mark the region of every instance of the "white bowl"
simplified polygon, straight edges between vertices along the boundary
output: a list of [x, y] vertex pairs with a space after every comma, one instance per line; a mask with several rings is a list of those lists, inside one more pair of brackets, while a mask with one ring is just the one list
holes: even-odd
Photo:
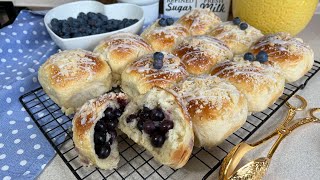
[[[123, 3], [113, 4], [109, 5], [105, 5], [99, 2], [93, 1], [77, 1], [79, 2], [68, 3], [57, 7], [52, 9], [45, 15], [44, 20], [45, 25], [49, 34], [53, 40], [60, 48], [64, 50], [69, 49], [76, 49], [78, 48], [88, 50], [93, 50], [96, 45], [102, 40], [108, 36], [120, 32], [125, 32], [138, 33], [141, 29], [143, 25], [144, 21], [144, 16], [142, 8], [136, 5]], [[76, 18], [81, 11], [85, 13], [90, 12], [101, 13], [108, 16], [109, 19], [122, 19], [126, 18], [131, 19], [138, 19], [138, 22], [128, 27], [118, 30], [106, 33], [99, 34], [87, 36], [72, 38], [62, 38], [56, 35], [51, 29], [50, 23], [53, 18], [62, 19], [66, 19], [70, 17]]]

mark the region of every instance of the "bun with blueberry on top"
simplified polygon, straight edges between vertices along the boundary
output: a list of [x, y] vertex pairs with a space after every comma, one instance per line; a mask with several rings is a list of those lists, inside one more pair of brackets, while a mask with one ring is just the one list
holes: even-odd
[[127, 66], [123, 72], [121, 77], [122, 81], [121, 86], [122, 90], [126, 93], [131, 97], [136, 97], [137, 95], [144, 94], [149, 91], [152, 87], [157, 86], [163, 88], [167, 88], [172, 87], [173, 84], [182, 80], [188, 76], [188, 72], [185, 70], [185, 66], [179, 57], [173, 55], [169, 53], [161, 52], [157, 52], [153, 54], [148, 54], [141, 57], [132, 63]]
[[171, 52], [171, 51], [175, 45], [179, 43], [182, 39], [188, 36], [189, 36], [189, 31], [184, 27], [180, 25], [173, 25], [174, 20], [171, 18], [162, 18], [157, 20], [157, 21], [147, 28], [144, 31], [141, 35], [142, 38], [150, 44], [155, 51], [162, 51]]
[[284, 90], [285, 80], [283, 75], [280, 69], [276, 67], [271, 66], [267, 61], [268, 57], [267, 53], [262, 51], [256, 56], [250, 53], [246, 53], [243, 57], [241, 56], [236, 56], [233, 61], [227, 61], [219, 64], [212, 70], [211, 74], [219, 77], [225, 79], [235, 86], [238, 90], [244, 94], [247, 99], [248, 103], [248, 108], [249, 112], [256, 112], [263, 111], [275, 102], [282, 94]]
[[295, 38], [291, 37], [289, 33], [278, 33], [276, 34], [266, 35], [253, 45], [250, 49], [253, 54], [257, 54], [261, 51], [265, 51], [268, 55], [269, 62], [273, 65], [277, 66], [281, 69], [284, 74], [285, 78], [287, 82], [293, 82], [299, 79], [305, 75], [312, 67], [314, 62], [314, 53], [312, 49], [307, 44], [303, 43], [303, 39]]
[[246, 52], [247, 52], [251, 45], [261, 38], [263, 35], [260, 30], [257, 29], [244, 22], [241, 22], [240, 18], [236, 18], [232, 21], [224, 22], [219, 25], [211, 31], [208, 34], [224, 42], [232, 51], [235, 55], [242, 54]]

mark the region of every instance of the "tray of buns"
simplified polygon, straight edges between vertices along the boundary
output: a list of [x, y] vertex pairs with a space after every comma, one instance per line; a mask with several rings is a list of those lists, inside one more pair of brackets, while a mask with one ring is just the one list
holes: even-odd
[[111, 35], [105, 38], [91, 51], [76, 49], [60, 51], [53, 55], [39, 68], [38, 77], [41, 87], [20, 97], [20, 101], [44, 135], [77, 179], [180, 179], [193, 173], [201, 174], [201, 178], [206, 179], [219, 167], [223, 159], [235, 145], [247, 139], [263, 125], [282, 105], [300, 89], [304, 88], [308, 82], [320, 69], [320, 62], [314, 60], [313, 50], [299, 38], [292, 37], [286, 33], [263, 35], [259, 30], [236, 18], [228, 22], [223, 22], [208, 9], [193, 9], [175, 22], [170, 18], [160, 18], [144, 30], [140, 36], [135, 34], [122, 32]]

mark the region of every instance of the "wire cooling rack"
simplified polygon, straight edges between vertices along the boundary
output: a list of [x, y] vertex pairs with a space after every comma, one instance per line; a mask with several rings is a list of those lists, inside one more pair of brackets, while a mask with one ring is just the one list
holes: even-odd
[[195, 171], [199, 173], [203, 173], [203, 179], [207, 179], [220, 165], [223, 159], [226, 155], [234, 146], [242, 141], [246, 140], [256, 131], [292, 96], [300, 89], [304, 88], [309, 80], [320, 70], [320, 62], [316, 61], [312, 68], [299, 82], [292, 84], [286, 84], [285, 90], [282, 96], [270, 107], [264, 111], [252, 114], [241, 128], [226, 139], [223, 143], [216, 147], [210, 149], [202, 148], [194, 148], [189, 161], [184, 168], [177, 170], [162, 165], [158, 163], [142, 148], [136, 144], [125, 135], [118, 136], [119, 148], [121, 159], [117, 169], [109, 170], [102, 170], [92, 167], [86, 167], [81, 164], [73, 143], [71, 127], [72, 123], [72, 117], [65, 116], [60, 109], [45, 93], [42, 88], [36, 89], [20, 97], [20, 101], [26, 110], [30, 115], [39, 128], [77, 179], [165, 179], [179, 179], [189, 171]]

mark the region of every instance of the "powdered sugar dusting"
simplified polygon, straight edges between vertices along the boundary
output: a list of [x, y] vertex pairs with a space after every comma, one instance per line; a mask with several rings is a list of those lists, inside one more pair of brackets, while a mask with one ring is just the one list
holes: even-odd
[[245, 45], [249, 47], [254, 43], [260, 38], [263, 36], [263, 35], [260, 30], [257, 29], [253, 27], [248, 24], [248, 28], [245, 30], [241, 30], [238, 25], [235, 25], [230, 21], [226, 22], [223, 22], [211, 32], [209, 34], [221, 40], [227, 44], [232, 43], [240, 43]]
[[277, 82], [277, 78], [282, 75], [279, 69], [270, 65], [264, 64], [262, 64], [256, 61], [252, 62], [244, 60], [241, 56], [236, 56], [233, 61], [227, 61], [217, 65], [213, 70], [213, 74], [219, 76], [219, 77], [228, 79], [232, 78], [234, 80], [232, 81], [246, 82], [254, 86], [251, 88], [256, 88], [262, 84], [275, 83]]
[[205, 33], [216, 26], [221, 23], [221, 21], [219, 17], [214, 14], [211, 10], [207, 8], [205, 9], [200, 8], [196, 8], [191, 11], [180, 18], [177, 22], [177, 24], [180, 24], [190, 26], [186, 28], [188, 28], [191, 34], [196, 35], [200, 35]]
[[98, 52], [102, 50], [100, 50], [102, 47], [104, 52], [109, 52], [117, 50], [120, 50], [121, 52], [130, 51], [128, 50], [142, 51], [151, 52], [152, 50], [151, 46], [144, 41], [140, 36], [134, 34], [128, 33], [120, 33], [110, 36], [99, 44], [95, 49], [94, 52]]
[[[217, 39], [210, 36], [200, 35], [202, 36], [195, 36], [187, 38], [180, 43], [175, 49], [174, 52], [180, 56], [180, 57], [186, 65], [195, 66], [193, 65], [202, 66], [206, 66], [205, 62], [203, 60], [203, 63], [200, 63], [194, 62], [199, 60], [198, 56], [199, 57], [205, 56], [209, 59], [215, 62], [206, 62], [215, 64], [217, 59], [219, 61], [231, 58], [233, 55], [230, 49], [221, 41]], [[198, 63], [196, 64], [193, 63]]]
[[289, 55], [302, 55], [303, 53], [312, 51], [312, 50], [308, 45], [304, 44], [302, 40], [298, 38], [294, 38], [290, 36], [290, 34], [281, 32], [283, 33], [280, 33], [268, 35], [267, 35], [260, 39], [256, 44], [251, 47], [252, 50], [257, 50], [261, 51], [262, 50], [267, 52], [269, 56], [273, 57], [274, 56], [282, 60], [289, 58], [288, 54]]
[[189, 77], [184, 81], [178, 84], [174, 89], [180, 95], [186, 100], [187, 104], [187, 109], [192, 108], [193, 105], [196, 105], [197, 107], [196, 113], [201, 113], [203, 108], [206, 106], [220, 110], [225, 102], [232, 102], [235, 104], [237, 104], [241, 95], [237, 89], [232, 85], [224, 80], [223, 80], [216, 76], [203, 75], [201, 76], [193, 76]]
[[141, 76], [142, 83], [143, 82], [147, 83], [156, 82], [162, 82], [160, 81], [169, 82], [173, 82], [176, 80], [187, 76], [188, 73], [186, 71], [183, 64], [179, 58], [171, 54], [170, 54], [163, 52], [164, 56], [163, 62], [163, 66], [160, 70], [153, 68], [153, 54], [144, 55], [138, 60], [134, 62], [126, 69], [126, 73], [130, 73], [134, 71], [138, 72]]
[[97, 59], [98, 59], [97, 55], [91, 52], [83, 50], [77, 49], [79, 50], [70, 50], [62, 51], [50, 57], [43, 66], [49, 68], [51, 68], [53, 73], [52, 78], [55, 82], [59, 82], [63, 80], [61, 79], [68, 80], [73, 80], [77, 78], [78, 78], [78, 74], [83, 74], [84, 73], [88, 75], [86, 78], [91, 79], [95, 73], [94, 69], [97, 65]]

